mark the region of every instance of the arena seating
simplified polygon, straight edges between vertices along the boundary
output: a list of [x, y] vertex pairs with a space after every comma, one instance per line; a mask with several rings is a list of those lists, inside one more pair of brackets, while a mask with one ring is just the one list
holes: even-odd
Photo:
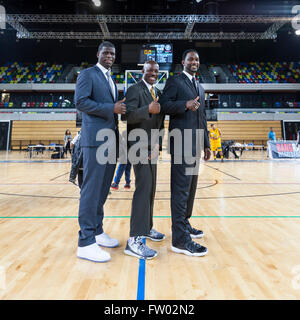
[[269, 62], [252, 62], [248, 63], [242, 62], [241, 63], [228, 65], [229, 70], [231, 71], [233, 75], [239, 83], [298, 83], [300, 82], [300, 62], [277, 62], [273, 63]]
[[[233, 64], [223, 67], [227, 69], [227, 76], [230, 71], [239, 83], [263, 83], [276, 82], [291, 83], [300, 82], [300, 62], [252, 62], [246, 63]], [[63, 72], [63, 65], [40, 62], [30, 64], [28, 63], [12, 62], [0, 67], [0, 83], [52, 83], [56, 81]], [[217, 105], [210, 105], [210, 108], [263, 108], [267, 109], [272, 108], [285, 108], [289, 109], [300, 108], [299, 96], [291, 95], [285, 93], [281, 94], [251, 94], [244, 93], [242, 94], [219, 94]], [[73, 93], [67, 94], [63, 93], [59, 94], [53, 93], [42, 94], [12, 93], [8, 99], [0, 103], [0, 109], [19, 108], [74, 108], [73, 97]], [[125, 74], [121, 70], [121, 65], [115, 65], [112, 69], [113, 72], [112, 77], [117, 84], [125, 84]], [[132, 84], [142, 79], [142, 74], [133, 72], [128, 76], [128, 83]], [[169, 75], [174, 76], [181, 72], [182, 66], [175, 64]], [[84, 69], [92, 65], [85, 61], [80, 64], [79, 69]], [[217, 67], [217, 64], [207, 64], [207, 68]], [[196, 77], [201, 81], [203, 78], [198, 71]], [[163, 76], [162, 83], [166, 83], [166, 77]]]
[[[234, 78], [240, 83], [300, 83], [300, 62], [244, 62], [227, 65]], [[52, 83], [56, 82], [63, 72], [64, 68], [63, 64], [52, 64], [45, 62], [28, 63], [14, 62], [9, 62], [0, 67], [0, 83]], [[112, 77], [118, 85], [120, 83], [125, 83], [125, 72], [121, 70], [121, 66], [117, 65], [113, 70]], [[174, 67], [171, 71], [170, 76], [176, 75], [182, 71], [175, 64]], [[92, 65], [87, 62], [82, 62], [78, 67], [82, 70]], [[207, 68], [216, 67], [223, 67], [216, 64], [206, 63]], [[128, 80], [129, 83], [135, 83], [131, 76]], [[201, 79], [199, 71], [196, 77]], [[138, 81], [141, 77], [140, 75], [137, 77]], [[72, 81], [76, 82], [76, 76]], [[132, 75], [135, 77], [134, 72]]]
[[61, 74], [63, 70], [63, 65], [59, 64], [50, 64], [46, 62], [27, 63], [15, 62], [9, 62], [0, 67], [0, 83], [54, 83]]
[[218, 104], [218, 108], [270, 108], [300, 108], [300, 102], [294, 100], [297, 99], [295, 95], [287, 93], [275, 93], [269, 94], [265, 93], [263, 94], [251, 93], [235, 94], [232, 93], [228, 94], [219, 94]]
[[9, 102], [0, 103], [0, 108], [23, 108], [21, 109], [28, 108], [75, 108], [73, 102], [73, 93], [11, 93], [9, 98]]

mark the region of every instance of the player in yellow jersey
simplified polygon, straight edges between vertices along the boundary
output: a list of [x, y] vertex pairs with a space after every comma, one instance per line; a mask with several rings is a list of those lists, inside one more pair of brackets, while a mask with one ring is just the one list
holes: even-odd
[[216, 160], [216, 153], [219, 152], [221, 157], [221, 161], [223, 162], [223, 156], [221, 144], [221, 133], [219, 129], [217, 128], [215, 124], [211, 124], [211, 128], [209, 133], [211, 148], [211, 150], [213, 153], [214, 160]]

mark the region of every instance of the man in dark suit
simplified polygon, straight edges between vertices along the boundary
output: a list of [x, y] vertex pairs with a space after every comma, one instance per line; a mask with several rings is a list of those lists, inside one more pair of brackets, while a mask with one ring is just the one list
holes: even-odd
[[157, 253], [144, 244], [142, 240], [144, 236], [153, 241], [162, 241], [165, 237], [165, 235], [153, 229], [153, 210], [156, 185], [157, 166], [156, 162], [162, 142], [159, 138], [158, 131], [163, 128], [164, 115], [160, 113], [160, 106], [159, 101], [160, 91], [154, 86], [158, 78], [159, 72], [159, 65], [154, 61], [146, 61], [142, 70], [144, 78], [138, 83], [128, 88], [126, 95], [126, 113], [128, 141], [128, 147], [134, 146], [138, 141], [130, 141], [130, 135], [142, 129], [146, 136], [144, 140], [140, 138], [139, 143], [140, 151], [138, 155], [140, 159], [132, 159], [136, 154], [131, 154], [129, 148], [129, 161], [133, 163], [133, 167], [135, 175], [135, 191], [133, 196], [131, 213], [130, 230], [130, 235], [124, 253], [130, 255], [144, 259], [150, 259], [156, 257]]
[[[85, 259], [97, 262], [105, 262], [110, 260], [110, 254], [99, 247], [98, 245], [105, 247], [115, 247], [119, 245], [118, 240], [109, 237], [103, 230], [103, 207], [108, 195], [115, 168], [116, 159], [112, 162], [105, 162], [99, 161], [99, 148], [107, 142], [113, 149], [116, 148], [116, 135], [118, 135], [118, 119], [117, 114], [125, 114], [126, 108], [124, 103], [125, 99], [118, 101], [118, 93], [117, 88], [111, 77], [111, 68], [115, 59], [115, 48], [113, 44], [107, 41], [99, 45], [97, 56], [99, 62], [94, 66], [80, 72], [77, 80], [75, 92], [75, 100], [76, 108], [82, 112], [81, 145], [83, 152], [83, 183], [82, 183], [78, 218], [80, 227], [77, 254], [79, 258]], [[107, 141], [102, 141], [101, 136], [104, 131], [112, 133], [109, 137]]]
[[[192, 49], [184, 52], [182, 62], [184, 69], [180, 75], [168, 78], [161, 99], [162, 112], [170, 115], [169, 128], [169, 135], [173, 129], [181, 134], [182, 141], [169, 140], [169, 145], [171, 156], [171, 202], [172, 224], [172, 251], [192, 256], [204, 256], [208, 249], [191, 240], [194, 238], [199, 238], [203, 237], [203, 232], [194, 228], [190, 225], [189, 219], [192, 214], [193, 205], [197, 186], [198, 172], [198, 160], [201, 155], [197, 146], [197, 138], [204, 139], [204, 160], [210, 159], [210, 146], [207, 131], [207, 124], [205, 112], [205, 96], [203, 87], [195, 80], [195, 75], [200, 65], [198, 52]], [[191, 141], [191, 150], [185, 150], [184, 149], [189, 141]], [[185, 137], [188, 133], [192, 135], [189, 140], [185, 140]], [[199, 129], [203, 129], [201, 138], [199, 133]], [[190, 154], [190, 158], [184, 154], [185, 151]], [[180, 152], [178, 152], [177, 146], [181, 146]], [[189, 172], [192, 168], [193, 173]]]

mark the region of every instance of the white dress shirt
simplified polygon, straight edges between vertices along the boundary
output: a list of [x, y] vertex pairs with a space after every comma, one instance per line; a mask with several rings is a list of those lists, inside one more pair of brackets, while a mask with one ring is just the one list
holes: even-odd
[[109, 84], [111, 88], [111, 90], [115, 101], [116, 94], [115, 89], [115, 85], [111, 77], [108, 78], [107, 75], [108, 71], [110, 75], [110, 71], [111, 73], [110, 69], [106, 69], [105, 67], [103, 67], [99, 62], [96, 64], [98, 68], [102, 71], [104, 75], [107, 80], [108, 82], [109, 80]]
[[[185, 71], [182, 72], [188, 77], [191, 82], [192, 82], [192, 79], [196, 77], [193, 76]], [[197, 79], [195, 79], [195, 80], [196, 80]]]
[[153, 86], [154, 93], [155, 91], [155, 86], [148, 83], [143, 79], [142, 78], [143, 81], [146, 85], [151, 95], [151, 89]]

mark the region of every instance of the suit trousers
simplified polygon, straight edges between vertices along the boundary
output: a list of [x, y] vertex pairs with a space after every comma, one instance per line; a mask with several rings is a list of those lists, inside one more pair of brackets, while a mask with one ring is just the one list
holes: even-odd
[[191, 175], [187, 174], [187, 169], [195, 168], [196, 163], [192, 164], [187, 164], [183, 159], [181, 164], [174, 164], [174, 157], [172, 154], [171, 159], [171, 205], [172, 227], [172, 245], [177, 246], [183, 245], [187, 242], [191, 241], [190, 233], [189, 230], [190, 226], [189, 219], [192, 214], [195, 196], [197, 188], [198, 174]]
[[154, 200], [156, 189], [157, 165], [149, 163], [147, 164], [139, 164], [133, 165], [134, 172], [135, 176], [135, 191], [133, 196], [131, 213], [130, 228], [130, 237], [141, 236], [145, 236], [149, 234], [153, 226], [153, 214]]
[[78, 219], [80, 227], [78, 246], [86, 246], [95, 243], [95, 236], [103, 233], [103, 219], [104, 213], [103, 208], [109, 192], [115, 169], [116, 164], [99, 164], [96, 159], [97, 147], [82, 147], [83, 151], [83, 180], [80, 195], [80, 201]]

